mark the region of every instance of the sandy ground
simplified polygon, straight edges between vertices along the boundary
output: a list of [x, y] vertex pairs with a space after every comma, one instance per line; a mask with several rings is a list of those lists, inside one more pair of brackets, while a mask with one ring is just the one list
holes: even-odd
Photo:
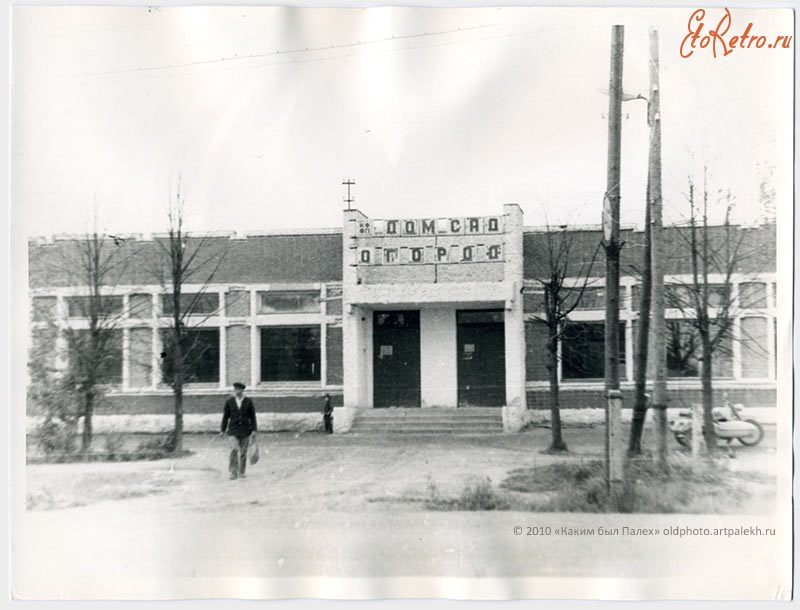
[[[775, 552], [776, 540], [789, 540], [790, 531], [754, 537], [704, 537], [600, 535], [599, 527], [737, 526], [777, 527], [774, 515], [757, 514], [733, 516], [530, 514], [510, 511], [473, 513], [427, 511], [422, 502], [434, 484], [441, 495], [457, 495], [469, 477], [489, 477], [496, 486], [514, 468], [544, 464], [563, 459], [539, 453], [547, 444], [549, 430], [542, 429], [520, 434], [449, 438], [267, 434], [260, 436], [261, 460], [242, 481], [227, 480], [225, 441], [212, 437], [188, 436], [185, 444], [194, 454], [182, 459], [132, 463], [44, 464], [27, 467], [27, 508], [13, 527], [12, 587], [22, 597], [134, 598], [209, 595], [275, 596], [274, 579], [322, 579], [448, 577], [452, 578], [567, 577], [629, 578], [696, 577], [718, 561], [743, 578], [735, 587], [772, 585], [782, 555]], [[602, 457], [603, 428], [565, 430], [573, 461]], [[769, 430], [763, 446], [737, 451], [737, 469], [761, 471], [775, 462], [774, 430]], [[553, 534], [560, 527], [591, 527], [593, 534]], [[551, 527], [549, 535], [528, 535], [528, 527]], [[754, 573], [767, 570], [771, 579], [751, 580]], [[333, 588], [320, 594], [341, 598]]]

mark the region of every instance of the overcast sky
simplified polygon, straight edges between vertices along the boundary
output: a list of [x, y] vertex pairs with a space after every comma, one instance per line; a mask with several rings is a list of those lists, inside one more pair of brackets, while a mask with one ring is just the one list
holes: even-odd
[[[345, 178], [355, 179], [355, 207], [375, 218], [497, 214], [508, 201], [521, 204], [527, 225], [550, 223], [598, 224], [606, 185], [608, 88], [611, 25], [625, 25], [624, 87], [627, 93], [648, 93], [648, 26], [658, 27], [660, 37], [665, 215], [669, 222], [685, 218], [688, 176], [701, 182], [705, 162], [714, 204], [717, 190], [730, 188], [737, 203], [737, 220], [751, 221], [758, 216], [759, 182], [767, 176], [777, 190], [778, 205], [791, 206], [793, 48], [740, 49], [715, 59], [709, 47], [683, 59], [679, 52], [693, 9], [546, 9], [542, 8], [430, 9], [407, 8], [325, 9], [214, 7], [167, 8], [15, 6], [12, 15], [11, 173], [12, 228], [30, 235], [84, 232], [96, 212], [99, 229], [113, 234], [165, 231], [167, 200], [180, 178], [191, 230], [258, 231], [341, 226]], [[632, 100], [623, 104], [622, 223], [641, 225], [646, 181], [647, 147], [646, 103]], [[729, 38], [747, 28], [770, 41], [793, 32], [792, 11], [732, 9]], [[705, 30], [714, 29], [725, 11], [717, 7], [706, 14]]]

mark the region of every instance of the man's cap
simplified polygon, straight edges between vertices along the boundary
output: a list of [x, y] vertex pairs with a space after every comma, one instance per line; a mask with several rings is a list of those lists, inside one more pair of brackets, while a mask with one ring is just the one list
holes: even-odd
[[233, 383], [233, 388], [236, 389], [240, 389], [244, 390], [246, 388], [245, 384], [244, 384], [240, 382], [237, 382]]

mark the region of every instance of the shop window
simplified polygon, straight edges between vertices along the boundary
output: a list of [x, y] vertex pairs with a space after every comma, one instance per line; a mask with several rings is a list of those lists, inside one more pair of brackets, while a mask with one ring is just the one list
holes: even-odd
[[76, 383], [80, 383], [93, 375], [97, 383], [102, 384], [117, 385], [122, 383], [122, 331], [117, 329], [100, 329], [92, 333], [89, 329], [67, 330], [69, 373]]
[[96, 318], [110, 317], [116, 315], [121, 315], [123, 307], [123, 298], [120, 296], [102, 296], [98, 297], [84, 296], [74, 296], [66, 298], [68, 314], [69, 318], [90, 318], [94, 312]]
[[[219, 329], [189, 329], [184, 331], [182, 342], [182, 351], [184, 358], [184, 383], [214, 383], [219, 382], [220, 374], [220, 336]], [[174, 379], [174, 359], [170, 356], [174, 343], [173, 331], [169, 329], [162, 329], [161, 334], [163, 350], [161, 354], [162, 360], [162, 378], [165, 384], [171, 385]]]
[[[605, 336], [605, 323], [595, 323], [569, 322], [565, 326], [562, 338], [562, 378], [567, 379], [599, 379], [605, 377]], [[625, 361], [625, 323], [619, 323], [619, 366], [620, 376], [624, 379]]]
[[[212, 315], [219, 311], [220, 307], [219, 302], [219, 293], [206, 292], [204, 293], [181, 293], [181, 303], [182, 315]], [[161, 311], [164, 316], [172, 316], [174, 312], [173, 294], [161, 294]]]
[[319, 295], [319, 291], [270, 291], [268, 292], [258, 292], [258, 314], [305, 313], [319, 313], [321, 310]]
[[289, 327], [277, 326], [261, 328], [261, 381], [267, 382], [288, 381], [320, 381], [320, 328], [316, 326]]
[[[697, 330], [689, 320], [666, 320], [667, 373], [669, 377], [699, 377], [701, 370], [702, 346], [700, 336]], [[726, 335], [717, 345], [712, 354], [712, 377], [732, 377], [733, 366], [732, 357], [732, 343], [730, 335]], [[715, 328], [711, 333], [717, 333]]]

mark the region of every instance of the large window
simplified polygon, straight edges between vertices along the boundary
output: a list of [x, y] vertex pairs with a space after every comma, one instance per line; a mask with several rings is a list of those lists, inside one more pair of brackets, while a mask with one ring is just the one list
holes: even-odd
[[[666, 320], [667, 373], [669, 377], [699, 377], [701, 371], [702, 351], [701, 339], [697, 330], [689, 320]], [[712, 353], [712, 377], [732, 377], [733, 373], [732, 346], [731, 336], [727, 335], [720, 340]], [[712, 333], [718, 332], [715, 328]]]
[[[213, 315], [220, 309], [219, 304], [219, 294], [208, 292], [206, 293], [181, 293], [181, 307], [183, 314], [202, 315]], [[174, 312], [173, 294], [161, 294], [161, 305], [163, 315], [171, 316]]]
[[277, 327], [262, 327], [261, 332], [261, 381], [269, 382], [282, 381], [320, 381], [320, 328], [317, 326]]
[[93, 376], [96, 383], [114, 385], [122, 383], [122, 330], [102, 329], [95, 331], [94, 336], [89, 329], [68, 330], [67, 335], [69, 354], [69, 372], [76, 383], [83, 383], [89, 378]]
[[[185, 383], [215, 383], [219, 381], [220, 373], [220, 337], [218, 329], [192, 329], [184, 331], [182, 350], [184, 364], [183, 375]], [[163, 349], [162, 354], [162, 377], [164, 382], [171, 385], [174, 379], [174, 359], [172, 355], [174, 343], [173, 332], [169, 329], [162, 329], [161, 333]]]
[[[565, 327], [562, 337], [562, 378], [567, 379], [599, 379], [605, 377], [605, 355], [604, 351], [605, 339], [605, 324], [601, 322], [597, 323], [569, 322]], [[619, 358], [620, 376], [624, 378], [625, 354], [625, 323], [619, 323]]]

